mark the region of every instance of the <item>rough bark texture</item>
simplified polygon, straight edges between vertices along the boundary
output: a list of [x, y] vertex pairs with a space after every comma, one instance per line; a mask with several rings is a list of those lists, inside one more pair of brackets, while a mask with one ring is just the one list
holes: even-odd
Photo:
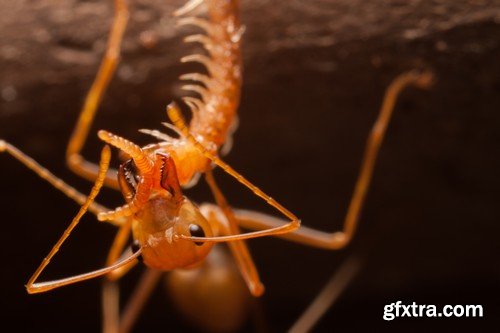
[[[318, 331], [355, 331], [387, 327], [381, 318], [384, 305], [399, 300], [424, 304], [483, 304], [486, 318], [475, 320], [395, 320], [389, 327], [399, 331], [419, 331], [431, 327], [464, 331], [498, 324], [500, 266], [496, 257], [500, 251], [498, 215], [500, 94], [500, 6], [498, 1], [399, 1], [323, 0], [265, 1], [242, 1], [242, 21], [247, 27], [244, 48], [245, 79], [240, 115], [241, 122], [228, 162], [302, 218], [304, 224], [330, 231], [340, 228], [358, 169], [364, 141], [377, 112], [385, 88], [397, 74], [416, 67], [434, 70], [437, 80], [431, 91], [407, 90], [401, 97], [375, 172], [375, 177], [355, 240], [349, 248], [337, 253], [311, 249], [274, 239], [249, 241], [267, 291], [261, 303], [271, 331], [285, 331], [344, 259], [355, 253], [364, 260], [363, 269], [351, 286], [318, 326]], [[64, 166], [64, 149], [84, 97], [100, 61], [112, 15], [111, 1], [0, 1], [0, 137], [11, 142], [75, 186], [87, 192], [90, 186], [71, 174]], [[23, 285], [78, 208], [7, 156], [0, 157], [3, 234], [2, 315], [4, 326], [18, 327], [17, 331], [44, 330], [94, 332], [100, 327], [99, 282], [95, 281], [39, 296], [26, 296]], [[175, 29], [171, 14], [183, 1], [129, 1], [132, 14], [123, 47], [123, 61], [99, 112], [94, 129], [105, 128], [143, 144], [149, 140], [135, 131], [140, 128], [160, 128], [166, 104], [181, 95], [177, 76], [197, 68], [179, 64], [178, 59], [197, 48], [180, 42], [190, 29]], [[87, 217], [44, 276], [48, 279], [77, 273], [102, 265], [114, 230]], [[159, 289], [138, 325], [138, 333], [156, 330], [189, 331]], [[229, 201], [236, 206], [266, 211], [262, 204], [225, 176], [218, 175]], [[93, 133], [84, 154], [96, 161], [100, 145]], [[119, 197], [106, 191], [99, 199], [112, 206], [121, 202]], [[212, 200], [204, 188], [190, 193], [197, 201]], [[126, 299], [140, 269], [124, 281]]]

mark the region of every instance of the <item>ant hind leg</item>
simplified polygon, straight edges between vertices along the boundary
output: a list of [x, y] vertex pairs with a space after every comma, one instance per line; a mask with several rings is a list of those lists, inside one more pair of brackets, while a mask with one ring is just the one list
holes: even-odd
[[[299, 229], [289, 233], [275, 234], [278, 237], [314, 247], [332, 250], [338, 250], [348, 245], [357, 228], [359, 218], [372, 178], [376, 160], [390, 121], [398, 96], [407, 86], [415, 86], [419, 88], [428, 88], [432, 84], [433, 76], [431, 72], [414, 70], [402, 74], [395, 78], [388, 87], [378, 116], [367, 139], [363, 160], [355, 187], [341, 231], [331, 233], [317, 230], [303, 226]], [[266, 231], [286, 226], [291, 222], [275, 217], [254, 211], [235, 209], [234, 214], [240, 226], [249, 229]]]
[[138, 285], [126, 305], [119, 323], [119, 333], [126, 333], [130, 332], [145, 305], [160, 279], [163, 274], [163, 272], [150, 269], [146, 269], [141, 278]]
[[[228, 243], [229, 248], [234, 257], [243, 278], [248, 286], [251, 293], [255, 296], [261, 296], [265, 290], [260, 280], [258, 272], [245, 241], [234, 241]], [[220, 210], [217, 211], [223, 214], [210, 214], [210, 211], [205, 209], [204, 215], [218, 218], [209, 220], [218, 224], [221, 230], [224, 235], [236, 235], [240, 233], [240, 230], [231, 208], [223, 195], [214, 179], [212, 171], [208, 170], [205, 174], [206, 180], [214, 196]]]
[[288, 331], [290, 333], [311, 332], [314, 326], [349, 286], [349, 285], [359, 271], [361, 266], [360, 261], [355, 256], [347, 258], [335, 272], [327, 283], [304, 312]]

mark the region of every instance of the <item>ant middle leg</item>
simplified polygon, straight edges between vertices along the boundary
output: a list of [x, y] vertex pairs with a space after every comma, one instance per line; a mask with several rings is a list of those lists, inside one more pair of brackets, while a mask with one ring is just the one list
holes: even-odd
[[[150, 269], [146, 269], [142, 275], [138, 284], [126, 305], [118, 321], [118, 328], [117, 332], [122, 333], [129, 333], [132, 329], [139, 316], [163, 274], [163, 272]], [[116, 331], [108, 332], [104, 333], [111, 333]], [[110, 283], [116, 283], [115, 281]]]
[[[107, 44], [106, 50], [97, 74], [91, 87], [87, 94], [85, 101], [76, 125], [67, 146], [66, 155], [66, 161], [69, 168], [76, 174], [93, 182], [98, 174], [98, 166], [94, 163], [88, 161], [81, 155], [81, 151], [88, 137], [89, 131], [100, 103], [115, 71], [119, 61], [121, 44], [129, 16], [127, 5], [125, 0], [114, 0], [114, 17]], [[112, 169], [108, 171], [105, 181], [105, 185], [115, 189], [120, 189], [116, 177], [116, 170]]]

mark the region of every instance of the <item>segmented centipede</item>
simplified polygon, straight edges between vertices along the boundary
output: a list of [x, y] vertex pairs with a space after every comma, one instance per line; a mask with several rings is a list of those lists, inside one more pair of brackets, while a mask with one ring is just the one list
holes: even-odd
[[[206, 55], [197, 53], [185, 56], [180, 61], [184, 63], [193, 62], [201, 64], [206, 68], [207, 74], [197, 73], [190, 73], [179, 76], [182, 81], [193, 81], [182, 86], [183, 90], [194, 92], [200, 97], [187, 96], [181, 98], [188, 107], [193, 114], [189, 125], [189, 132], [211, 153], [216, 153], [220, 148], [223, 155], [231, 149], [232, 141], [231, 135], [237, 127], [237, 117], [236, 112], [239, 105], [242, 80], [242, 64], [240, 48], [241, 38], [245, 28], [240, 25], [239, 16], [238, 1], [203, 0], [192, 0], [175, 12], [178, 26], [194, 26], [202, 29], [203, 33], [192, 34], [183, 39], [188, 43], [200, 43], [208, 53]], [[173, 138], [156, 130], [141, 130], [141, 132], [154, 136], [162, 141], [159, 145], [170, 153], [178, 166], [182, 165], [178, 174], [181, 185], [188, 186], [196, 183], [197, 176], [206, 169], [208, 161], [198, 149], [181, 133], [174, 127], [168, 124], [163, 124], [178, 133], [180, 138]], [[192, 14], [203, 5], [206, 9], [207, 18]], [[158, 145], [153, 145], [154, 149], [158, 149]]]
[[[189, 106], [193, 113], [193, 118], [190, 124], [190, 132], [201, 137], [219, 147], [226, 141], [229, 129], [235, 117], [240, 98], [242, 70], [240, 48], [241, 39], [244, 29], [240, 24], [238, 14], [238, 1], [224, 1], [210, 0], [205, 2], [207, 5], [209, 21], [196, 16], [183, 17], [178, 20], [178, 25], [192, 25], [203, 29], [206, 34], [196, 34], [188, 36], [183, 40], [187, 42], [200, 42], [208, 52], [208, 56], [197, 54], [186, 56], [181, 59], [182, 62], [197, 62], [203, 64], [207, 69], [209, 76], [198, 73], [183, 74], [179, 79], [195, 81], [204, 85], [196, 84], [183, 85], [183, 89], [200, 93], [201, 99], [190, 97], [184, 97], [183, 101]], [[183, 16], [187, 13], [183, 8], [197, 8], [203, 1], [193, 0], [175, 14], [179, 16]], [[190, 7], [191, 3], [195, 3], [197, 7]]]

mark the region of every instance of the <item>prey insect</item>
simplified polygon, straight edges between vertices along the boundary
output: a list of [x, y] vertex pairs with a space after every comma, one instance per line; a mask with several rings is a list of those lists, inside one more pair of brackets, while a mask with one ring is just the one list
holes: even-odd
[[[95, 183], [89, 196], [83, 195], [48, 171], [9, 143], [0, 140], [0, 151], [8, 153], [81, 205], [80, 211], [29, 280], [26, 287], [29, 293], [38, 293], [103, 275], [110, 281], [103, 290], [103, 299], [106, 331], [128, 331], [157, 279], [159, 271], [168, 271], [181, 268], [193, 268], [202, 263], [212, 250], [213, 243], [226, 242], [252, 295], [261, 296], [264, 288], [244, 240], [264, 236], [279, 236], [302, 244], [328, 249], [339, 249], [349, 243], [356, 229], [358, 217], [370, 182], [376, 157], [398, 95], [407, 86], [427, 87], [431, 80], [431, 73], [412, 71], [399, 76], [389, 87], [379, 117], [369, 138], [361, 171], [342, 231], [329, 233], [307, 228], [298, 229], [300, 222], [296, 216], [229, 166], [217, 156], [229, 139], [236, 120], [236, 111], [239, 103], [242, 71], [240, 44], [243, 30], [239, 24], [238, 1], [206, 0], [192, 0], [176, 12], [180, 25], [192, 25], [201, 28], [205, 33], [187, 37], [185, 41], [202, 43], [209, 55], [196, 54], [182, 58], [182, 62], [197, 62], [205, 65], [208, 75], [197, 73], [186, 74], [180, 78], [196, 83], [185, 85], [184, 89], [197, 93], [201, 98], [187, 97], [182, 99], [192, 112], [192, 118], [188, 126], [177, 104], [173, 103], [168, 106], [167, 113], [172, 123], [164, 125], [179, 134], [175, 137], [155, 130], [141, 130], [159, 141], [142, 147], [115, 134], [102, 130], [97, 134], [105, 144], [98, 165], [88, 162], [81, 153], [100, 102], [117, 66], [121, 43], [129, 15], [125, 0], [115, 0], [115, 15], [105, 55], [95, 80], [89, 92], [72, 136], [68, 144], [66, 158], [68, 165], [75, 173]], [[37, 282], [40, 276], [87, 210], [95, 214], [100, 221], [105, 221], [117, 226], [118, 231], [108, 256], [106, 268], [75, 276], [47, 282]], [[253, 211], [232, 209], [215, 181], [212, 171], [213, 165], [218, 166], [285, 216], [288, 221]], [[118, 319], [117, 290], [114, 283], [136, 265], [140, 256], [149, 269], [131, 304], [130, 310]], [[183, 195], [182, 188], [194, 184], [201, 173], [214, 194], [216, 204], [202, 203], [199, 207]], [[115, 209], [109, 209], [93, 201], [103, 185], [122, 191], [125, 204]], [[119, 148], [128, 158], [117, 170], [110, 170], [110, 149], [108, 145]], [[202, 5], [206, 7], [208, 19], [189, 14]], [[131, 233], [134, 239], [133, 252], [124, 251]], [[257, 231], [241, 233], [240, 227]]]

